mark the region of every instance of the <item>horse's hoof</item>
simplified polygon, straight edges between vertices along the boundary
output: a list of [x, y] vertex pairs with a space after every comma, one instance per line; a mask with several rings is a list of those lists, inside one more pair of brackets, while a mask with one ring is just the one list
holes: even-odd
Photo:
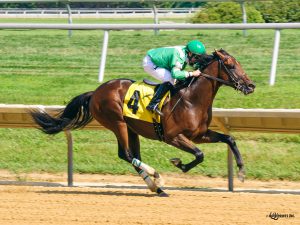
[[169, 195], [163, 191], [164, 192], [159, 193], [158, 196], [161, 197], [169, 197]]
[[186, 168], [186, 165], [183, 165], [182, 163], [181, 168], [182, 172], [186, 173], [190, 170]]
[[162, 188], [157, 188], [156, 193], [157, 193], [159, 197], [168, 197], [170, 196], [161, 189]]
[[242, 182], [244, 182], [245, 178], [245, 173], [244, 169], [241, 169], [239, 170], [237, 176], [238, 174], [238, 179]]
[[178, 158], [173, 158], [171, 160], [170, 158], [170, 162], [175, 166], [177, 167], [183, 162]]

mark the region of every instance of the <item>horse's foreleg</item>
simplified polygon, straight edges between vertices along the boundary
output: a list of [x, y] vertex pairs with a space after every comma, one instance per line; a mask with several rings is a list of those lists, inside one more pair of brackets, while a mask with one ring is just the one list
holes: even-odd
[[239, 169], [238, 176], [239, 180], [244, 181], [245, 175], [244, 164], [241, 155], [234, 139], [232, 136], [216, 132], [208, 129], [205, 135], [198, 138], [196, 138], [192, 141], [194, 141], [197, 143], [214, 143], [221, 142], [225, 143], [229, 146], [231, 150], [234, 155], [237, 165]]
[[188, 172], [191, 169], [196, 166], [203, 161], [204, 157], [204, 155], [202, 151], [198, 148], [187, 138], [183, 135], [181, 134], [169, 141], [167, 141], [167, 143], [176, 147], [182, 150], [192, 154], [195, 156], [195, 160], [187, 164], [183, 164], [181, 160], [178, 158], [170, 159], [171, 163], [180, 169], [184, 172]]

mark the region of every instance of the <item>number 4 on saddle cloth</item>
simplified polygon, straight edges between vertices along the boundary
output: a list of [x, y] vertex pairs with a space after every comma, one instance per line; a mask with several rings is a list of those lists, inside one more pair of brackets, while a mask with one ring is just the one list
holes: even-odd
[[[123, 109], [123, 114], [124, 116], [152, 123], [160, 123], [160, 117], [157, 113], [153, 113], [146, 109], [147, 106], [151, 100], [155, 92], [155, 86], [149, 85], [141, 81], [137, 82], [134, 82], [129, 88], [127, 92], [124, 100]], [[171, 96], [169, 91], [162, 99], [158, 106], [161, 111], [161, 109], [163, 104], [167, 96]]]

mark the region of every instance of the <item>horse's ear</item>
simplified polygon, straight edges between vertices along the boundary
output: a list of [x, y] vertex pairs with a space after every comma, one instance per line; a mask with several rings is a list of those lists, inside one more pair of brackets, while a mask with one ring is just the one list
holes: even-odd
[[213, 54], [219, 58], [222, 59], [224, 58], [224, 56], [221, 51], [222, 49], [222, 48], [219, 50], [215, 49], [215, 52]]
[[216, 49], [215, 48], [213, 53], [212, 51], [213, 56], [218, 56], [218, 50]]

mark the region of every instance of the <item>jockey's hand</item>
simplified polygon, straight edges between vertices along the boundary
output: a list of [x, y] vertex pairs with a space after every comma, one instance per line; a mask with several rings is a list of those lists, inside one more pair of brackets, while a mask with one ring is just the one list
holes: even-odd
[[199, 77], [201, 75], [201, 71], [199, 70], [200, 69], [196, 70], [192, 72], [192, 76], [197, 77]]

